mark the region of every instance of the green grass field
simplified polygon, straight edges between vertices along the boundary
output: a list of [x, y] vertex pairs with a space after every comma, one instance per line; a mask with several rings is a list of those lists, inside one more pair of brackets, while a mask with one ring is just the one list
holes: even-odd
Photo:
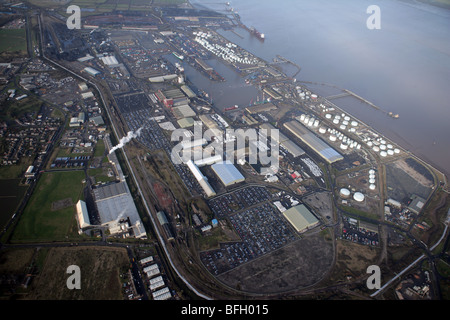
[[[85, 178], [84, 171], [73, 171], [71, 172], [47, 172], [42, 175], [33, 194], [24, 211], [15, 229], [11, 238], [11, 242], [34, 241], [42, 241], [65, 240], [67, 235], [68, 238], [78, 237], [75, 215], [75, 204], [80, 198], [83, 186], [82, 181]], [[55, 204], [61, 200], [66, 200], [67, 202], [59, 208], [55, 208]]]
[[26, 29], [0, 29], [0, 53], [7, 52], [12, 52], [25, 51], [27, 50], [26, 33]]
[[14, 213], [21, 201], [28, 187], [20, 185], [21, 179], [9, 179], [7, 180], [0, 180], [0, 208], [2, 208], [0, 212], [0, 227], [3, 228], [9, 220]]

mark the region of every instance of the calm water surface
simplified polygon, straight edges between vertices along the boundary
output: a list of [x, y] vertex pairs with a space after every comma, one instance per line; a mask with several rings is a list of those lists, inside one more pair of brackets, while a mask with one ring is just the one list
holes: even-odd
[[[231, 32], [222, 32], [227, 38], [269, 62], [278, 54], [295, 62], [302, 67], [298, 80], [330, 84], [350, 90], [372, 102], [384, 110], [400, 114], [400, 118], [395, 120], [353, 99], [343, 98], [332, 101], [388, 137], [450, 175], [450, 11], [413, 1], [385, 0], [370, 1], [362, 0], [323, 0], [319, 1], [305, 0], [245, 0], [231, 1], [231, 5], [239, 14], [244, 24], [255, 27], [267, 37], [263, 43], [243, 30], [236, 30], [244, 39]], [[222, 92], [221, 104], [247, 103], [254, 93], [245, 90], [242, 98], [237, 88], [241, 83], [238, 78], [231, 82], [227, 75], [227, 84], [211, 95], [215, 98], [218, 92]], [[365, 9], [374, 3], [381, 8], [381, 30], [369, 30], [366, 26], [366, 21], [369, 16]], [[191, 3], [223, 11], [225, 4], [213, 4], [207, 0], [192, 0]], [[326, 93], [329, 88], [322, 86], [314, 86], [318, 93]]]

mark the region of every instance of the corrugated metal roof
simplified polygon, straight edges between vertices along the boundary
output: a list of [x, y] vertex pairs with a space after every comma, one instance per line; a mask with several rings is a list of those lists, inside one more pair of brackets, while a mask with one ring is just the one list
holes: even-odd
[[294, 227], [298, 232], [300, 232], [307, 228], [312, 226], [318, 223], [318, 219], [302, 204], [291, 208], [283, 212], [283, 214]]
[[223, 162], [217, 163], [211, 166], [214, 171], [216, 174], [220, 179], [225, 186], [240, 182], [245, 180], [244, 176], [240, 173], [236, 167], [229, 161], [227, 161]]
[[287, 140], [280, 143], [282, 147], [284, 147], [293, 157], [297, 157], [302, 155], [305, 154], [305, 151], [293, 142], [291, 140]]
[[305, 143], [315, 151], [327, 161], [331, 163], [343, 159], [343, 156], [318, 137], [306, 127], [302, 124], [296, 120], [294, 120], [284, 124], [284, 126]]

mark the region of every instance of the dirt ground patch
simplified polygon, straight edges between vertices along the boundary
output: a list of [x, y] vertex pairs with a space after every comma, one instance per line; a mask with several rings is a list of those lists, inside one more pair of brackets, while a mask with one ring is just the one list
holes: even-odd
[[398, 201], [406, 203], [413, 194], [415, 194], [425, 199], [427, 199], [432, 190], [433, 182], [426, 177], [424, 175], [407, 164], [403, 158], [393, 163], [386, 164], [386, 175], [388, 190], [388, 196]]
[[[38, 277], [33, 283], [31, 292], [26, 299], [39, 300], [117, 300], [122, 299], [121, 287], [119, 273], [128, 267], [129, 261], [126, 249], [122, 248], [76, 247], [69, 247], [65, 248], [53, 248], [49, 250], [43, 269]], [[81, 289], [77, 290], [69, 290], [66, 284], [67, 280], [71, 275], [66, 272], [69, 265], [76, 265], [80, 267], [81, 277]]]
[[348, 275], [355, 277], [359, 277], [366, 274], [367, 268], [368, 266], [376, 263], [380, 253], [380, 249], [368, 246], [358, 244], [344, 240], [337, 240], [337, 255], [336, 266], [333, 272], [332, 278], [336, 280], [340, 280]]
[[303, 201], [307, 204], [312, 208], [314, 209], [314, 212], [319, 213], [326, 222], [328, 219], [333, 217], [333, 210], [332, 199], [330, 193], [326, 192], [318, 192], [303, 198]]
[[71, 198], [67, 198], [65, 199], [59, 200], [52, 203], [51, 206], [51, 210], [53, 211], [57, 211], [68, 207], [73, 206], [73, 203]]
[[427, 178], [422, 174], [418, 172], [409, 165], [408, 164], [404, 159], [399, 159], [401, 160], [396, 161], [394, 165], [398, 168], [402, 170], [412, 177], [415, 180], [419, 183], [426, 187], [427, 187], [431, 188], [433, 185], [433, 181], [432, 181]]
[[310, 286], [321, 280], [331, 268], [333, 260], [333, 250], [331, 242], [327, 241], [319, 234], [315, 234], [289, 244], [276, 251], [270, 253], [234, 269], [219, 276], [218, 279], [229, 286], [246, 292], [266, 294], [279, 293]]

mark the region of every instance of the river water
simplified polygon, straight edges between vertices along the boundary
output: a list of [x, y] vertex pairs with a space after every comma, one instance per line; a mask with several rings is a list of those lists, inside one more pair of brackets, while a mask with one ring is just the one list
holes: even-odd
[[[271, 61], [278, 54], [300, 65], [302, 71], [296, 76], [297, 80], [328, 84], [347, 89], [367, 99], [382, 109], [400, 115], [399, 119], [392, 119], [385, 114], [353, 98], [347, 97], [332, 100], [336, 105], [370, 125], [376, 130], [446, 173], [450, 175], [450, 11], [415, 1], [385, 0], [317, 0], [247, 0], [242, 1], [231, 1], [231, 6], [240, 16], [243, 23], [249, 27], [253, 26], [266, 35], [263, 43], [243, 29], [235, 29], [239, 36], [229, 31], [220, 32], [228, 39], [267, 61]], [[214, 99], [218, 98], [221, 105], [231, 105], [249, 102], [255, 93], [236, 88], [244, 85], [241, 79], [228, 75], [226, 84], [215, 87], [209, 82], [199, 83], [198, 77], [193, 82], [200, 87], [206, 85]], [[373, 3], [380, 8], [381, 30], [368, 30], [366, 22], [370, 15], [365, 11]], [[210, 0], [191, 0], [192, 4], [207, 7], [216, 10], [225, 10], [225, 4], [212, 4]], [[311, 88], [321, 95], [332, 94], [334, 89], [328, 86], [316, 85]]]

